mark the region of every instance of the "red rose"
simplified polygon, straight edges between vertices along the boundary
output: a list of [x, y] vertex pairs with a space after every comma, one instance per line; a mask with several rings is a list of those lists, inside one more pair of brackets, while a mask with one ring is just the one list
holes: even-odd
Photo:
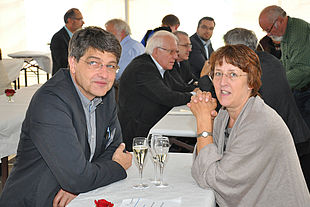
[[114, 205], [114, 204], [104, 199], [100, 199], [100, 200], [97, 201], [97, 200], [94, 201], [96, 205], [96, 207], [113, 207]]
[[6, 96], [13, 96], [15, 94], [15, 90], [13, 89], [6, 89], [5, 92]]

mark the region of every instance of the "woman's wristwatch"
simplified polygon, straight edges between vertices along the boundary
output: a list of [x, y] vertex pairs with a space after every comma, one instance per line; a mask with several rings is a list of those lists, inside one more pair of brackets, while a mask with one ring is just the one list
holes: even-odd
[[212, 132], [203, 131], [203, 132], [197, 135], [197, 138], [201, 137], [206, 138], [209, 136], [212, 136]]

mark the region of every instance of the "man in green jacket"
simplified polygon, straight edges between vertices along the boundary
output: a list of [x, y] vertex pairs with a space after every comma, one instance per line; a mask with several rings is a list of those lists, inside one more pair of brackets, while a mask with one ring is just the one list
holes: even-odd
[[287, 78], [294, 95], [296, 103], [300, 111], [308, 126], [310, 127], [310, 24], [304, 20], [287, 16], [285, 11], [281, 7], [273, 5], [274, 6], [269, 6], [262, 10], [259, 17], [259, 24], [262, 29], [267, 32], [267, 35], [276, 41], [281, 41], [281, 47], [282, 53], [281, 60], [286, 70]]

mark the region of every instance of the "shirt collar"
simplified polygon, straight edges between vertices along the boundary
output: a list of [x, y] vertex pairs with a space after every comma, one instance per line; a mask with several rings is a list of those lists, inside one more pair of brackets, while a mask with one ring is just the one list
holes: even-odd
[[210, 39], [206, 41], [205, 41], [201, 38], [198, 36], [198, 37], [202, 42], [204, 46], [208, 46], [211, 42]]
[[66, 26], [64, 26], [69, 35], [70, 39], [72, 38], [73, 34]]
[[165, 71], [163, 68], [152, 56], [151, 54], [150, 56], [154, 62], [159, 71], [161, 76], [162, 76], [163, 79]]

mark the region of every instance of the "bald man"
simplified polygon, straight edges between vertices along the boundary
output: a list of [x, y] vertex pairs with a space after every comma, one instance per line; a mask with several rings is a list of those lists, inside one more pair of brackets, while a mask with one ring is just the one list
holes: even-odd
[[267, 32], [267, 35], [276, 41], [280, 41], [282, 54], [281, 61], [286, 71], [287, 78], [294, 95], [295, 100], [302, 115], [308, 126], [310, 127], [310, 46], [310, 40], [309, 36], [310, 32], [310, 24], [304, 20], [287, 16], [286, 12], [280, 6], [272, 5], [274, 6], [269, 6], [262, 10], [259, 17], [259, 23], [262, 29]]

